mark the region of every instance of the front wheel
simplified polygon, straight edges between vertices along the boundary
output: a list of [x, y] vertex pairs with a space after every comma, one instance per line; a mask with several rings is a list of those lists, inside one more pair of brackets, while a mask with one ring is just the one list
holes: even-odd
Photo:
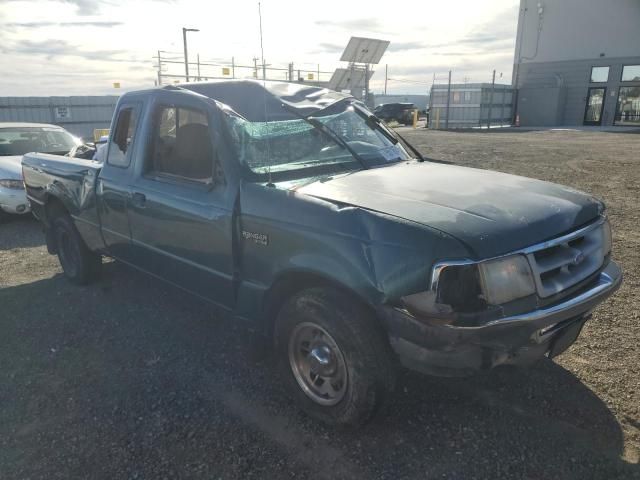
[[326, 423], [336, 425], [356, 425], [364, 423], [383, 407], [391, 395], [395, 385], [395, 366], [388, 342], [370, 312], [336, 289], [313, 288], [298, 293], [285, 304], [278, 316], [276, 326], [276, 343], [280, 369], [290, 391], [306, 413]]
[[89, 283], [97, 274], [101, 265], [101, 256], [95, 253], [90, 251], [80, 236], [70, 217], [66, 214], [57, 217], [52, 221], [53, 236], [55, 240], [57, 254], [65, 275], [71, 282], [81, 285]]

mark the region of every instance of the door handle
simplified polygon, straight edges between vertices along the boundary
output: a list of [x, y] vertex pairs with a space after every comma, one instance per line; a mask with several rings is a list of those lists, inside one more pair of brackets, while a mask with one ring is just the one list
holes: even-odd
[[140, 208], [144, 208], [146, 205], [146, 197], [145, 195], [141, 193], [135, 192], [132, 196], [132, 204], [136, 207]]

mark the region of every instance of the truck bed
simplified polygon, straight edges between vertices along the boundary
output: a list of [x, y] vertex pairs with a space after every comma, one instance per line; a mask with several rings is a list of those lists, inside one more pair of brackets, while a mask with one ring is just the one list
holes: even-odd
[[101, 247], [101, 242], [95, 190], [99, 173], [102, 167], [101, 162], [57, 155], [37, 153], [30, 153], [23, 156], [22, 164], [25, 187], [34, 213], [40, 220], [47, 221], [44, 205], [51, 205], [52, 197], [62, 204], [75, 221], [76, 226], [89, 246], [96, 248]]

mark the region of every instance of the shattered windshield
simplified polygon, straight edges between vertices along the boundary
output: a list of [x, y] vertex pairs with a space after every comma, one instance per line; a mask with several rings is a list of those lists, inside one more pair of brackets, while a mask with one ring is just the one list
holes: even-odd
[[262, 122], [251, 122], [233, 113], [226, 116], [240, 161], [255, 173], [262, 177], [268, 174], [270, 169], [271, 175], [302, 178], [319, 173], [337, 173], [375, 167], [412, 158], [399, 143], [393, 141], [373, 124], [369, 124], [349, 103], [341, 102], [323, 110], [311, 117], [289, 120]]

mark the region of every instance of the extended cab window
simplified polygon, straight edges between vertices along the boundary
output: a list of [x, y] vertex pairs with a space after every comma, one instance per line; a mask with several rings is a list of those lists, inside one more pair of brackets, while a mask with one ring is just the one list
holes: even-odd
[[114, 133], [110, 138], [107, 162], [110, 165], [127, 168], [130, 162], [128, 153], [130, 145], [132, 144], [137, 122], [137, 110], [134, 106], [122, 108], [119, 113]]
[[163, 106], [156, 111], [150, 155], [147, 159], [145, 172], [147, 176], [163, 177], [175, 180], [183, 180], [207, 184], [213, 183], [214, 153], [208, 119], [204, 112], [193, 109], [171, 106]]

